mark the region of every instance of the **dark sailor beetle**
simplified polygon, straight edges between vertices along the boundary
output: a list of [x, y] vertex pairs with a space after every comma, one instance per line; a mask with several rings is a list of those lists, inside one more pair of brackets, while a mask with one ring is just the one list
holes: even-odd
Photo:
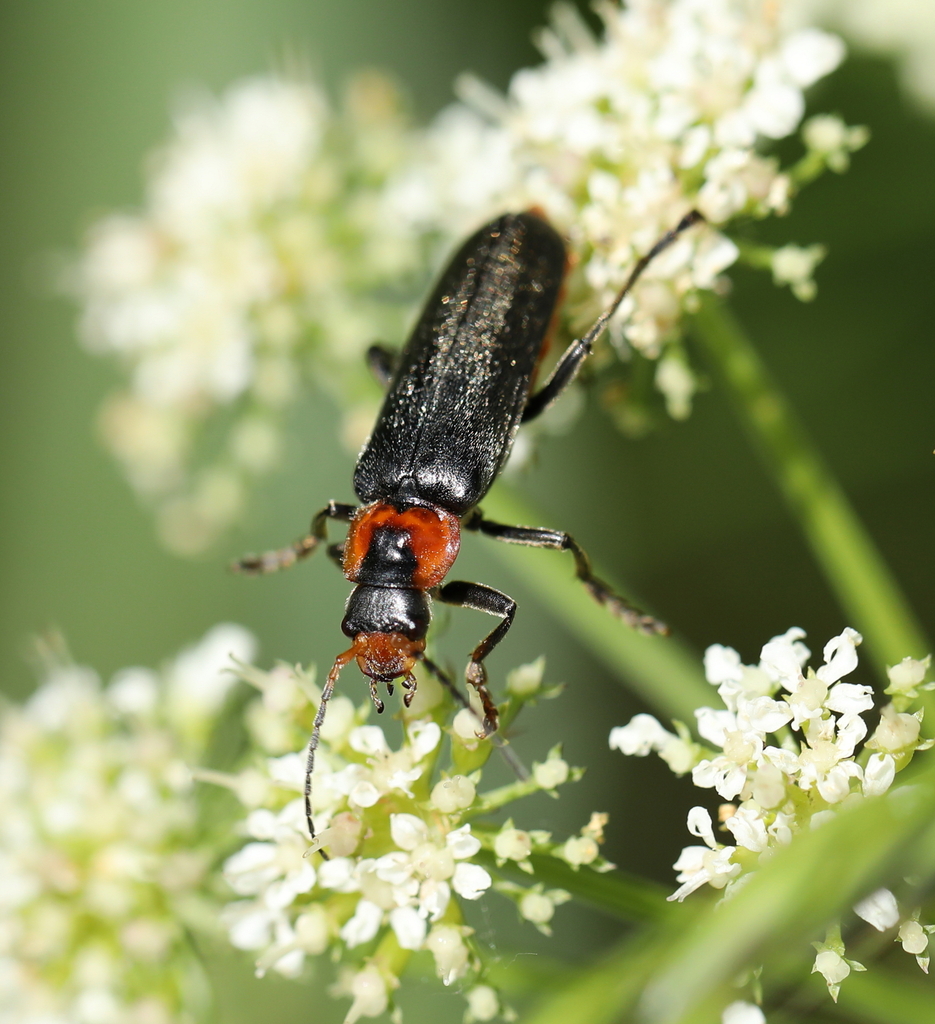
[[442, 275], [399, 359], [376, 346], [367, 354], [373, 370], [389, 386], [382, 410], [357, 462], [353, 483], [361, 507], [331, 502], [314, 517], [309, 534], [288, 548], [242, 559], [235, 568], [260, 574], [289, 566], [325, 542], [328, 519], [350, 522], [347, 539], [327, 550], [354, 586], [341, 627], [353, 644], [337, 658], [325, 682], [311, 737], [305, 789], [309, 832], [314, 840], [310, 800], [311, 772], [326, 707], [341, 669], [353, 659], [370, 681], [370, 694], [378, 711], [384, 710], [377, 684], [402, 680], [407, 707], [415, 691], [414, 665], [420, 661], [447, 686], [451, 683], [424, 652], [433, 599], [499, 616], [502, 621], [472, 650], [465, 678], [477, 690], [483, 706], [483, 735], [497, 729], [497, 710], [489, 692], [484, 661], [509, 630], [517, 608], [513, 599], [495, 589], [471, 582], [443, 582], [458, 555], [461, 529], [476, 531], [509, 543], [571, 551], [577, 575], [594, 597], [630, 625], [646, 633], [665, 633], [664, 625], [636, 609], [593, 575], [587, 555], [572, 537], [560, 531], [503, 525], [486, 519], [477, 506], [490, 489], [509, 453], [518, 427], [542, 413], [572, 381], [607, 322], [649, 261], [701, 217], [693, 210], [638, 261], [622, 290], [585, 336], [570, 345], [541, 389], [530, 391], [559, 294], [566, 265], [565, 245], [554, 229], [534, 213], [505, 214], [483, 227], [462, 246]]

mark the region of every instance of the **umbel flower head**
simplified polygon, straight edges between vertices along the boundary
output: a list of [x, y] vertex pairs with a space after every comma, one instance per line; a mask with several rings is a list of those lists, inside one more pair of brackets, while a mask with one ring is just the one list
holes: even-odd
[[[606, 815], [593, 815], [579, 835], [556, 843], [548, 832], [521, 830], [511, 819], [498, 826], [477, 820], [522, 796], [555, 788], [580, 776], [554, 747], [526, 778], [487, 792], [481, 790], [482, 767], [491, 751], [491, 742], [478, 736], [483, 718], [469, 708], [454, 711], [442, 688], [430, 678], [422, 678], [410, 709], [401, 708], [401, 740], [392, 744], [383, 728], [365, 722], [372, 705], [355, 706], [346, 694], [333, 697], [324, 724], [313, 783], [316, 840], [309, 846], [303, 795], [307, 735], [321, 695], [310, 673], [281, 665], [268, 672], [245, 668], [243, 677], [262, 692], [247, 714], [258, 759], [235, 776], [201, 772], [201, 777], [230, 787], [249, 810], [242, 827], [248, 841], [224, 864], [224, 876], [238, 898], [227, 906], [224, 917], [233, 946], [257, 952], [257, 974], [272, 970], [289, 977], [300, 975], [308, 958], [330, 954], [341, 966], [333, 995], [351, 998], [346, 1024], [390, 1008], [403, 969], [414, 952], [428, 951], [438, 979], [465, 992], [470, 1018], [485, 1021], [503, 1011], [496, 991], [484, 981], [486, 963], [463, 913], [465, 906], [484, 899], [492, 889], [516, 904], [519, 915], [547, 934], [556, 909], [569, 895], [535, 880], [534, 856], [554, 857], [578, 870], [609, 870], [599, 851]], [[525, 702], [541, 695], [542, 662], [511, 674], [509, 700], [501, 708], [502, 721], [509, 722]], [[528, 886], [495, 877], [509, 868], [530, 874]]]
[[[719, 821], [734, 843], [719, 842], [710, 812], [700, 805], [688, 812], [688, 830], [704, 844], [684, 848], [674, 866], [680, 886], [668, 899], [679, 901], [706, 885], [730, 895], [767, 858], [801, 832], [816, 828], [854, 801], [884, 795], [915, 752], [929, 749], [935, 742], [921, 737], [922, 712], [908, 713], [908, 702], [923, 688], [930, 661], [907, 658], [889, 671], [891, 702], [882, 708], [879, 723], [870, 735], [866, 717], [874, 708], [872, 687], [842, 680], [857, 669], [860, 634], [849, 627], [825, 644], [822, 665], [813, 671], [803, 629], [794, 627], [763, 645], [758, 665], [744, 665], [734, 649], [714, 644], [705, 651], [705, 674], [724, 702], [724, 709], [696, 709], [697, 731], [706, 743], [696, 743], [682, 725], [674, 735], [649, 714], [636, 715], [628, 725], [611, 730], [610, 745], [626, 754], [644, 756], [655, 750], [678, 775], [690, 772], [695, 786], [714, 791], [727, 802], [720, 807]], [[916, 907], [901, 911], [893, 894], [884, 888], [855, 906], [854, 913], [881, 931], [900, 929], [897, 938], [926, 972], [929, 927], [920, 925]], [[838, 927], [817, 948], [814, 970], [823, 975], [835, 1000], [841, 981], [854, 969], [865, 969], [855, 961], [846, 959]]]
[[0, 1020], [19, 1023], [100, 1022], [111, 1024], [180, 1024], [200, 1019], [205, 1008], [204, 983], [184, 930], [204, 917], [202, 888], [214, 854], [203, 838], [189, 765], [203, 757], [206, 737], [233, 677], [228, 657], [249, 658], [255, 643], [242, 627], [222, 624], [158, 673], [144, 668], [124, 669], [105, 687], [91, 669], [71, 663], [58, 645], [43, 646], [43, 676], [40, 687], [24, 705], [4, 707], [0, 720]]
[[[651, 379], [673, 417], [688, 416], [696, 384], [680, 338], [683, 315], [741, 254], [730, 234], [734, 224], [785, 212], [797, 188], [827, 167], [840, 171], [867, 136], [826, 115], [803, 133], [804, 158], [786, 169], [768, 151], [773, 141], [797, 132], [804, 114], [803, 90], [835, 68], [844, 53], [839, 39], [814, 28], [790, 29], [784, 3], [761, 0], [636, 0], [627, 6], [599, 5], [604, 31], [597, 39], [568, 4], [557, 6], [553, 24], [538, 35], [543, 64], [517, 73], [503, 97], [476, 80], [461, 81], [462, 98], [422, 131], [408, 125], [393, 87], [372, 76], [356, 80], [336, 110], [314, 84], [274, 77], [247, 79], [177, 116], [173, 135], [152, 163], [142, 212], [109, 216], [93, 228], [71, 284], [83, 303], [81, 334], [89, 350], [115, 355], [126, 368], [127, 384], [102, 410], [102, 431], [137, 491], [154, 504], [163, 540], [176, 551], [200, 551], [240, 515], [251, 482], [275, 464], [283, 444], [282, 414], [311, 378], [341, 397], [349, 442], [358, 445], [371, 425], [378, 394], [363, 370], [363, 350], [375, 339], [400, 342], [433, 268], [456, 241], [494, 214], [535, 207], [555, 223], [569, 241], [570, 261], [561, 333], [565, 340], [595, 320], [641, 255], [691, 208], [700, 208], [711, 226], [687, 235], [656, 261], [610, 323], [611, 344], [626, 368], [650, 360], [652, 373], [634, 373], [622, 403], [620, 379], [603, 395], [623, 426], [638, 432], [649, 424], [654, 401], [635, 382]], [[811, 277], [819, 248], [749, 249], [750, 258], [806, 299], [815, 293]]]

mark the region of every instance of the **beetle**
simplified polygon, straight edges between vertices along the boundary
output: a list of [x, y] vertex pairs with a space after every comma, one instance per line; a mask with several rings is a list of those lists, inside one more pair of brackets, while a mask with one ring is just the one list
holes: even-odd
[[414, 665], [419, 661], [450, 687], [450, 680], [424, 653], [433, 599], [497, 616], [501, 622], [472, 650], [465, 674], [483, 704], [483, 736], [495, 732], [498, 712], [487, 686], [485, 660], [510, 629], [518, 606], [507, 594], [475, 582], [444, 581], [457, 556], [463, 528], [506, 542], [572, 552], [576, 575], [595, 598], [631, 626], [647, 634], [668, 632], [662, 623], [638, 610], [593, 574], [587, 554], [569, 534], [556, 530], [505, 525], [485, 518], [479, 506], [506, 461], [519, 426], [539, 416], [569, 386], [609, 320], [649, 262], [702, 216], [692, 210], [638, 261], [618, 294], [588, 332], [568, 347], [543, 385], [533, 393], [533, 381], [561, 290], [566, 264], [566, 248], [560, 235], [535, 212], [502, 215], [478, 230], [454, 255], [431, 294], [409, 340], [397, 358], [376, 345], [367, 353], [371, 367], [388, 389], [377, 422], [358, 459], [352, 483], [361, 505], [331, 502], [315, 515], [308, 534], [287, 548], [241, 559], [233, 568], [246, 573], [266, 573], [292, 565], [326, 543], [329, 519], [350, 524], [345, 543], [328, 545], [328, 553], [355, 587], [348, 599], [341, 628], [353, 644], [336, 659], [326, 679], [310, 738], [305, 789], [305, 806], [310, 837], [315, 838], [311, 804], [311, 777], [322, 723], [340, 671], [353, 659], [370, 682], [370, 694], [378, 713], [385, 709], [377, 687], [401, 679], [406, 707], [415, 693]]

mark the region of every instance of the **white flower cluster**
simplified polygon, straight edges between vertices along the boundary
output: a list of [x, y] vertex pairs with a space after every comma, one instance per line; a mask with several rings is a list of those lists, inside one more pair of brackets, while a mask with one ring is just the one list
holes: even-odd
[[[282, 445], [282, 414], [307, 382], [304, 365], [313, 352], [316, 380], [339, 391], [347, 406], [358, 399], [364, 348], [378, 337], [399, 337], [410, 300], [405, 281], [425, 261], [400, 235], [389, 233], [375, 206], [378, 187], [400, 157], [406, 138], [392, 89], [381, 79], [365, 76], [351, 86], [341, 116], [330, 111], [321, 90], [310, 84], [258, 76], [233, 85], [218, 101], [205, 100], [176, 117], [175, 133], [152, 164], [144, 213], [108, 216], [93, 228], [71, 284], [83, 301], [81, 333], [88, 349], [118, 357], [130, 374], [127, 389], [108, 400], [101, 417], [102, 432], [138, 492], [155, 503], [163, 541], [181, 552], [201, 550], [240, 513], [251, 480], [275, 464]], [[225, 410], [233, 410], [217, 448], [204, 452], [206, 427]]]
[[[473, 80], [462, 83], [465, 101], [448, 108], [423, 132], [406, 125], [391, 86], [372, 76], [357, 80], [339, 112], [332, 112], [318, 87], [271, 77], [248, 79], [176, 118], [175, 134], [152, 165], [143, 213], [107, 217], [93, 229], [71, 285], [83, 302], [82, 334], [89, 349], [118, 356], [129, 373], [129, 387], [106, 403], [102, 430], [137, 491], [155, 505], [163, 541], [179, 552], [201, 550], [240, 514], [251, 481], [274, 465], [283, 444], [282, 413], [311, 378], [340, 395], [351, 445], [359, 444], [371, 424], [377, 395], [363, 368], [363, 349], [376, 339], [399, 343], [433, 264], [454, 241], [503, 209], [539, 208], [568, 237], [571, 254], [562, 340], [593, 322], [640, 255], [694, 206], [714, 225], [693, 230], [657, 260], [611, 324], [611, 336], [625, 360], [635, 351], [656, 361], [655, 382], [675, 418], [688, 416], [696, 383], [679, 341], [679, 320], [698, 290], [716, 288], [719, 274], [738, 258], [738, 247], [722, 232], [735, 219], [784, 212], [797, 185], [829, 166], [840, 169], [863, 138], [828, 116], [818, 144], [806, 130], [801, 174], [762, 152], [762, 146], [796, 131], [804, 113], [803, 89], [831, 71], [844, 56], [840, 40], [817, 29], [786, 30], [780, 4], [753, 0], [637, 0], [625, 8], [603, 3], [604, 38], [596, 39], [568, 5], [558, 5], [553, 26], [539, 35], [544, 64], [516, 73], [505, 98]], [[815, 250], [787, 250], [776, 259], [775, 277], [808, 297]], [[630, 398], [619, 419], [635, 427], [647, 400]]]
[[[225, 909], [224, 918], [233, 946], [258, 952], [257, 974], [271, 969], [291, 978], [301, 973], [306, 957], [329, 953], [345, 965], [334, 994], [352, 998], [347, 1023], [386, 1011], [410, 953], [424, 949], [432, 954], [437, 976], [447, 985], [469, 976], [482, 982], [484, 966], [458, 901], [478, 901], [492, 886], [517, 904], [520, 915], [545, 932], [556, 908], [569, 894], [534, 883], [526, 887], [503, 881], [495, 883], [490, 871], [509, 864], [533, 874], [532, 854], [561, 857], [567, 864], [607, 870], [598, 848], [606, 816], [595, 815], [579, 836], [554, 845], [548, 833], [521, 831], [510, 821], [499, 827], [473, 823], [473, 818], [528, 794], [578, 778], [554, 748], [528, 779], [479, 794], [480, 768], [490, 753], [491, 742], [478, 739], [479, 718], [470, 711], [471, 730], [450, 726], [451, 762], [449, 771], [438, 773], [449, 706], [439, 685], [423, 678], [409, 711], [403, 710], [402, 743], [394, 750], [381, 727], [364, 724], [371, 704], [356, 708], [344, 694], [331, 698], [312, 784], [317, 840], [309, 847], [303, 797], [305, 754], [294, 749], [304, 740], [321, 695], [310, 675], [282, 665], [267, 673], [251, 669], [244, 675], [263, 695], [249, 709], [248, 720], [257, 748], [269, 756], [235, 776], [203, 771], [200, 777], [229, 786], [249, 809], [243, 828], [250, 840], [224, 864], [224, 876], [239, 898]], [[466, 992], [471, 1019], [487, 1020], [502, 1012], [495, 990], [481, 982]], [[541, 663], [513, 673], [524, 684], [533, 668], [541, 679]], [[522, 701], [536, 692], [527, 687]]]
[[900, 70], [904, 85], [914, 97], [930, 110], [935, 110], [935, 10], [931, 4], [920, 0], [801, 0], [804, 16], [833, 24], [861, 46], [873, 51], [893, 54], [900, 59]]
[[[707, 649], [704, 672], [724, 702], [725, 709], [696, 709], [698, 732], [715, 750], [694, 742], [685, 728], [671, 734], [653, 716], [642, 714], [610, 732], [610, 747], [641, 757], [655, 750], [677, 774], [691, 773], [694, 784], [732, 802], [721, 806], [721, 823], [736, 845], [718, 843], [709, 811], [697, 805], [688, 812], [688, 830], [705, 845], [685, 847], [674, 866], [680, 886], [669, 899], [680, 901], [705, 884], [729, 892], [747, 879], [761, 858], [790, 843], [797, 832], [820, 826], [844, 804], [885, 793], [916, 751], [929, 749], [934, 742], [920, 737], [922, 713], [905, 710], [924, 684], [930, 661], [907, 658], [889, 671], [891, 702], [882, 709], [879, 723], [870, 738], [864, 715], [873, 709], [873, 692], [870, 686], [840, 681], [857, 668], [860, 634], [849, 628], [825, 644], [821, 668], [806, 668], [810, 655], [801, 629], [794, 627], [763, 646], [758, 666], [744, 665], [735, 649], [715, 644]], [[881, 930], [899, 925], [899, 940], [927, 971], [928, 928], [919, 924], [917, 911], [902, 919], [892, 894], [884, 890], [855, 907], [856, 914]], [[815, 969], [824, 975], [835, 999], [839, 983], [856, 963], [844, 960], [840, 935], [819, 945]], [[855, 753], [862, 742], [865, 753]]]
[[214, 854], [203, 838], [187, 762], [202, 757], [208, 729], [233, 674], [224, 672], [230, 652], [241, 658], [253, 656], [253, 639], [239, 626], [219, 626], [160, 673], [141, 668], [124, 669], [104, 688], [93, 670], [72, 664], [57, 648], [45, 648], [45, 676], [39, 688], [23, 706], [6, 706], [0, 716], [0, 1019], [18, 1024], [64, 1024], [71, 1021], [116, 1024], [167, 1024], [200, 1018], [205, 1009], [198, 966], [185, 935], [185, 926], [198, 918], [199, 889]]
[[[803, 89], [833, 70], [845, 55], [841, 40], [817, 29], [785, 30], [780, 5], [753, 0], [637, 0], [624, 6], [598, 4], [606, 36], [598, 41], [569, 4], [558, 4], [553, 25], [538, 37], [546, 62], [515, 74], [505, 98], [470, 78], [460, 83], [464, 104], [448, 109], [428, 131], [420, 160], [389, 188], [400, 218], [411, 216], [426, 224], [468, 225], [502, 208], [540, 208], [570, 239], [574, 264], [568, 283], [566, 311], [569, 330], [580, 333], [607, 306], [636, 259], [693, 207], [699, 209], [712, 225], [725, 226], [737, 217], [785, 213], [796, 184], [773, 157], [760, 155], [760, 143], [786, 137], [798, 129], [804, 113]], [[612, 336], [625, 355], [631, 348], [657, 362], [656, 385], [664, 393], [670, 415], [683, 419], [689, 412], [695, 382], [678, 343], [679, 320], [698, 289], [714, 288], [719, 274], [739, 258], [737, 245], [713, 228], [689, 233], [654, 263], [611, 323]]]

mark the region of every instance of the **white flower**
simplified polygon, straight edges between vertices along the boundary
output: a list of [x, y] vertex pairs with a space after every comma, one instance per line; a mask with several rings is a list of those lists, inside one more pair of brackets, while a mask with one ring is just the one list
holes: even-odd
[[756, 1005], [742, 1001], [737, 1001], [728, 1005], [723, 1011], [721, 1020], [723, 1024], [766, 1024], [766, 1019], [761, 1009]]
[[469, 951], [463, 940], [464, 929], [448, 924], [438, 924], [433, 927], [426, 940], [426, 946], [434, 956], [437, 972], [445, 985], [449, 985], [466, 973], [469, 963]]
[[469, 863], [459, 863], [455, 868], [451, 883], [452, 889], [462, 897], [469, 900], [476, 900], [480, 898], [492, 883], [491, 875], [481, 866]]
[[611, 749], [616, 749], [627, 755], [645, 756], [654, 750], [662, 747], [672, 735], [650, 714], [638, 714], [632, 718], [628, 725], [615, 727], [610, 731], [609, 744]]
[[376, 967], [371, 965], [356, 974], [350, 982], [349, 993], [353, 999], [352, 1005], [344, 1020], [344, 1024], [353, 1024], [361, 1017], [376, 1017], [384, 1013], [388, 1005], [388, 993], [386, 981]]
[[895, 778], [895, 759], [889, 754], [872, 754], [868, 761], [863, 774], [863, 792], [865, 796], [880, 796], [888, 790]]
[[[505, 96], [466, 75], [457, 84], [463, 101], [448, 108], [423, 132], [406, 125], [392, 87], [370, 75], [353, 83], [341, 113], [332, 112], [321, 90], [306, 82], [269, 77], [248, 79], [176, 117], [172, 136], [151, 168], [143, 212], [106, 218], [93, 229], [70, 285], [83, 302], [81, 332], [89, 349], [117, 356], [126, 367], [127, 385], [104, 409], [104, 434], [135, 488], [155, 505], [164, 542], [180, 552], [200, 551], [242, 513], [251, 483], [280, 457], [284, 409], [300, 394], [309, 369], [345, 400], [347, 434], [359, 445], [373, 410], [359, 401], [363, 347], [371, 337], [399, 338], [437, 252], [503, 209], [540, 209], [569, 239], [572, 259], [562, 328], [573, 334], [605, 307], [638, 258], [690, 208], [699, 208], [713, 226], [787, 210], [794, 184], [775, 159], [758, 152], [759, 139], [780, 139], [797, 130], [804, 110], [803, 90], [834, 68], [844, 55], [840, 39], [813, 28], [791, 32], [751, 0], [641, 0], [625, 7], [601, 6], [604, 34], [600, 39], [567, 7], [540, 36], [546, 60], [514, 75]], [[735, 243], [711, 226], [693, 231], [653, 264], [611, 326], [611, 340], [624, 356], [631, 347], [658, 363], [653, 379], [672, 417], [688, 416], [697, 381], [679, 342], [680, 323], [697, 290], [717, 287], [719, 275], [740, 256]], [[849, 137], [821, 159], [835, 168], [858, 141]], [[792, 285], [802, 291], [811, 279], [798, 268]], [[216, 436], [215, 448], [197, 442]]]
[[796, 297], [802, 301], [811, 301], [818, 292], [813, 279], [813, 274], [816, 267], [824, 258], [828, 251], [821, 245], [814, 245], [804, 248], [793, 245], [788, 245], [778, 249], [773, 252], [771, 266], [774, 283], [778, 285], [790, 285]]
[[881, 888], [853, 907], [855, 914], [881, 932], [897, 925], [900, 919], [899, 910], [895, 897], [888, 889]]
[[375, 937], [383, 922], [383, 911], [381, 907], [365, 899], [361, 899], [357, 903], [354, 915], [342, 927], [340, 933], [341, 938], [352, 948], [363, 943], [368, 942]]
[[394, 907], [389, 913], [389, 922], [402, 949], [417, 950], [422, 948], [427, 932], [427, 927], [425, 919], [415, 907], [410, 906]]
[[466, 994], [468, 1009], [465, 1017], [465, 1021], [489, 1021], [495, 1018], [500, 1011], [499, 999], [495, 990], [487, 985], [478, 985], [469, 990]]
[[724, 822], [726, 828], [730, 831], [738, 845], [757, 853], [764, 851], [768, 844], [768, 836], [765, 821], [756, 809], [742, 807]]
[[731, 861], [735, 847], [723, 847], [715, 842], [710, 814], [703, 807], [693, 807], [688, 816], [689, 832], [705, 841], [706, 847], [685, 847], [673, 868], [678, 872], [677, 880], [683, 883], [678, 890], [667, 898], [670, 902], [676, 900], [680, 902], [688, 895], [706, 883], [717, 889], [722, 888], [741, 872], [741, 866]]
[[627, 755], [645, 756], [654, 749], [675, 773], [682, 774], [691, 769], [697, 759], [697, 746], [680, 735], [675, 735], [665, 730], [653, 716], [646, 714], [638, 714], [632, 718], [628, 725], [613, 728], [610, 733], [609, 742], [611, 749], [616, 749]]
[[[252, 639], [241, 627], [219, 627], [160, 672], [137, 667], [119, 671], [106, 690], [93, 670], [71, 664], [54, 645], [38, 649], [45, 669], [39, 687], [23, 707], [8, 702], [0, 713], [0, 856], [0, 967], [3, 1008], [19, 1020], [135, 1020], [145, 992], [152, 1021], [199, 1014], [199, 965], [192, 956], [180, 907], [207, 899], [203, 885], [207, 868], [215, 856], [203, 831], [188, 766], [201, 760], [220, 700], [233, 679], [220, 673], [230, 647], [218, 637], [252, 646]], [[257, 909], [249, 900], [231, 926], [232, 943], [257, 949], [270, 942], [282, 919], [274, 906]], [[283, 875], [266, 844], [256, 843], [244, 850], [239, 873], [240, 892], [252, 893]], [[188, 683], [187, 700], [176, 689], [180, 674]]]

